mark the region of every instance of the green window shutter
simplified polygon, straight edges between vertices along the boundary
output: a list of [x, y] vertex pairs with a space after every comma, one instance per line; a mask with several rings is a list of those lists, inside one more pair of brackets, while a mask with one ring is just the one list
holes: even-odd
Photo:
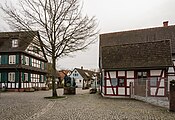
[[5, 64], [9, 64], [9, 56], [7, 55], [5, 55]]
[[25, 66], [25, 55], [23, 55], [23, 63]]
[[16, 64], [19, 64], [19, 55], [17, 53], [16, 58]]
[[0, 82], [2, 82], [1, 79], [1, 72], [0, 75]]
[[32, 58], [30, 56], [29, 61], [29, 66], [32, 66]]
[[2, 72], [1, 78], [2, 76], [2, 82], [7, 82], [7, 73], [6, 72]]
[[44, 83], [46, 80], [46, 75], [42, 75], [44, 76]]
[[39, 82], [41, 82], [41, 74], [40, 77]]
[[1, 63], [4, 64], [8, 64], [9, 60], [8, 62], [8, 55], [2, 55], [1, 59]]
[[5, 59], [4, 61], [4, 55], [2, 55], [1, 58], [1, 64], [4, 64]]
[[28, 73], [28, 81], [31, 82], [31, 73]]
[[24, 72], [22, 72], [22, 81], [24, 81]]
[[19, 82], [19, 72], [17, 72], [19, 71], [15, 72], [15, 82]]

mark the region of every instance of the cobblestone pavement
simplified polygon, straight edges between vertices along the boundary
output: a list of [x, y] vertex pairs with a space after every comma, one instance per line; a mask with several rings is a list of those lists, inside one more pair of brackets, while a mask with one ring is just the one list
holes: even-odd
[[[83, 90], [77, 89], [77, 95], [69, 95], [65, 98], [54, 100], [44, 99], [44, 97], [51, 95], [51, 91], [40, 91], [28, 93], [22, 92], [11, 92], [1, 93], [0, 100], [0, 120], [175, 120], [175, 113], [170, 112], [165, 108], [154, 106], [147, 103], [135, 100], [125, 99], [116, 99], [104, 98], [97, 94], [88, 94], [88, 90]], [[63, 91], [59, 88], [58, 92], [61, 96]]]

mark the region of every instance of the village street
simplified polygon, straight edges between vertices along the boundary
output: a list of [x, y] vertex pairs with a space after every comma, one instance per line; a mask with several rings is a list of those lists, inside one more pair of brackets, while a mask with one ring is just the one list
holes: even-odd
[[[104, 98], [97, 94], [89, 94], [87, 90], [77, 89], [77, 95], [68, 95], [67, 98], [58, 99], [54, 100], [44, 99], [44, 97], [51, 95], [51, 91], [45, 91], [27, 92], [29, 93], [23, 92], [9, 92], [1, 93], [0, 98], [0, 120], [175, 120], [175, 113], [170, 113], [167, 109], [159, 107], [154, 106], [147, 103], [141, 102], [136, 100], [124, 99], [114, 99]], [[62, 89], [59, 89], [58, 92], [61, 95], [63, 91]]]

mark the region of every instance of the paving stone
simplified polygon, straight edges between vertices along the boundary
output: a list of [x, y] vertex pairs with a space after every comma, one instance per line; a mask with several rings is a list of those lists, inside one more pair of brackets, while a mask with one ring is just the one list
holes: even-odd
[[[120, 99], [104, 98], [97, 94], [89, 94], [89, 90], [85, 90], [77, 89], [77, 95], [67, 95], [67, 98], [54, 100], [44, 99], [44, 97], [51, 95], [51, 91], [39, 91], [30, 93], [20, 92], [10, 92], [2, 93], [0, 99], [0, 120], [175, 120], [175, 113], [169, 112], [168, 109], [151, 105], [147, 103], [136, 100], [126, 99]], [[58, 91], [59, 95], [63, 95], [63, 90], [59, 89]]]

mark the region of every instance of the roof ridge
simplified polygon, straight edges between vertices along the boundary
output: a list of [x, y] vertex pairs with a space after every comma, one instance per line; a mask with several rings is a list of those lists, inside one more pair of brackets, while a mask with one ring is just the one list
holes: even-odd
[[103, 33], [99, 35], [101, 36], [102, 35], [106, 35], [117, 34], [122, 33], [131, 32], [140, 31], [153, 29], [164, 28], [175, 27], [175, 25], [170, 25], [166, 27], [162, 26], [160, 27], [156, 27], [144, 28], [142, 28], [138, 29], [140, 28], [136, 29], [128, 30], [125, 30], [117, 32]]

